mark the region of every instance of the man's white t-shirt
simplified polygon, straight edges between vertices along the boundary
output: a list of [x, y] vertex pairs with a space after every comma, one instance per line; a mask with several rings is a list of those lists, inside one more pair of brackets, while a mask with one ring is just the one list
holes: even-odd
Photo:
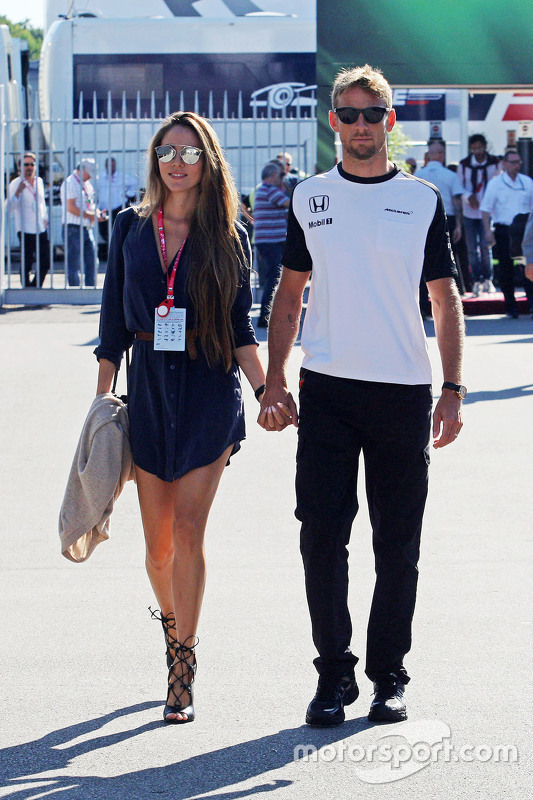
[[298, 271], [312, 271], [312, 281], [302, 335], [303, 366], [319, 373], [351, 379], [413, 385], [431, 383], [431, 369], [423, 323], [419, 308], [419, 287], [422, 276], [427, 281], [456, 275], [441, 197], [435, 187], [397, 169], [377, 178], [358, 178], [347, 173], [339, 166], [303, 181], [295, 187], [289, 212], [287, 240], [282, 261], [284, 267]]

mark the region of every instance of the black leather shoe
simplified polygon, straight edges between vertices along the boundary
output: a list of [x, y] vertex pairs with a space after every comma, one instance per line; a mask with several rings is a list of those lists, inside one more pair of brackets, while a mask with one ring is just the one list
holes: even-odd
[[391, 673], [388, 679], [374, 682], [374, 700], [372, 701], [368, 717], [369, 721], [394, 722], [398, 722], [407, 719], [406, 705], [403, 700], [405, 686], [395, 674]]
[[339, 725], [345, 721], [344, 706], [353, 703], [359, 695], [359, 690], [353, 672], [348, 672], [338, 676], [319, 675], [317, 691], [307, 710], [306, 717], [306, 723], [312, 726], [322, 727]]

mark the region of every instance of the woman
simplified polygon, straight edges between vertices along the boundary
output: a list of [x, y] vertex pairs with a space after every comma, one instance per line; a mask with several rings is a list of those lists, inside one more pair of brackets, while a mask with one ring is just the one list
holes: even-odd
[[257, 354], [257, 343], [251, 322], [250, 253], [247, 235], [237, 222], [239, 199], [214, 130], [202, 117], [190, 112], [176, 112], [166, 119], [150, 143], [146, 194], [139, 206], [118, 214], [113, 233], [103, 294], [100, 329], [98, 393], [109, 392], [124, 351], [133, 343], [133, 356], [128, 378], [130, 437], [146, 545], [146, 568], [160, 607], [167, 647], [168, 693], [163, 719], [169, 723], [184, 723], [194, 720], [192, 685], [196, 668], [196, 634], [205, 583], [204, 533], [209, 512], [224, 467], [245, 435], [239, 368], [244, 372], [259, 400], [264, 390], [264, 372]]

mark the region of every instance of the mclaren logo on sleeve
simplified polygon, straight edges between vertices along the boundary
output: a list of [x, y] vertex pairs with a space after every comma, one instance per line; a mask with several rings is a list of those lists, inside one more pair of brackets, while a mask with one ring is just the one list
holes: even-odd
[[309, 203], [310, 209], [312, 213], [323, 213], [327, 211], [329, 207], [329, 196], [325, 195], [320, 195], [318, 196], [313, 196], [309, 198]]

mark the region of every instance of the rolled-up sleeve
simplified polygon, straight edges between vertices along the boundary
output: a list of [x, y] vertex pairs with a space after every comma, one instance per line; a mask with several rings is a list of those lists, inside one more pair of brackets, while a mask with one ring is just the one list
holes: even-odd
[[113, 229], [103, 290], [99, 332], [100, 338], [100, 343], [94, 352], [98, 360], [102, 358], [112, 361], [119, 370], [124, 351], [133, 343], [134, 334], [127, 329], [125, 320], [124, 301], [124, 264], [123, 243], [131, 225], [134, 212], [131, 208], [118, 215]]
[[251, 319], [250, 314], [252, 303], [252, 294], [250, 277], [251, 275], [251, 253], [249, 240], [244, 228], [238, 225], [238, 230], [244, 254], [244, 262], [241, 267], [241, 276], [240, 283], [233, 306], [232, 313], [232, 320], [235, 348], [253, 344], [258, 345]]

